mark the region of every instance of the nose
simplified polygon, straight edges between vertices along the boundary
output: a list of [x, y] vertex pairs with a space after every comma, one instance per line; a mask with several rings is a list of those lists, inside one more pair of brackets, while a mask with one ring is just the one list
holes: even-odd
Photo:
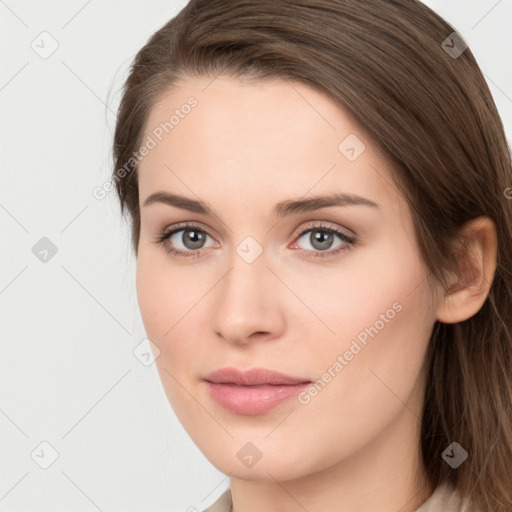
[[234, 344], [245, 344], [256, 339], [269, 340], [281, 337], [285, 327], [285, 319], [283, 286], [272, 271], [268, 268], [264, 252], [255, 261], [248, 263], [236, 253], [233, 259], [231, 267], [225, 276], [215, 288], [212, 299], [214, 305], [212, 309], [212, 326], [216, 335]]

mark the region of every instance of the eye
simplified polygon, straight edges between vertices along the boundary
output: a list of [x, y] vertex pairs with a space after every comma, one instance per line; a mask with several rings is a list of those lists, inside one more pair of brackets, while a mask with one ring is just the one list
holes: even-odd
[[[307, 229], [301, 231], [298, 236], [298, 240], [304, 238], [306, 242], [306, 247], [305, 251], [308, 253], [305, 257], [321, 258], [332, 257], [337, 255], [343, 251], [347, 250], [352, 246], [356, 246], [356, 237], [343, 232], [339, 229], [329, 225], [321, 223], [316, 223], [310, 224]], [[341, 241], [333, 248], [336, 236]], [[297, 246], [297, 242], [294, 242], [293, 246]]]
[[[297, 241], [309, 234], [305, 242], [310, 246], [302, 251], [306, 253], [306, 257], [321, 258], [333, 257], [353, 246], [357, 245], [356, 237], [343, 232], [339, 229], [321, 222], [313, 222], [300, 232], [296, 241], [291, 247], [297, 246]], [[201, 256], [206, 248], [204, 244], [207, 238], [212, 238], [208, 232], [194, 224], [184, 223], [170, 230], [166, 230], [158, 235], [153, 243], [162, 244], [167, 252], [178, 258], [196, 258]], [[333, 243], [336, 237], [341, 241], [338, 245], [332, 248]]]
[[211, 236], [203, 229], [193, 224], [186, 223], [171, 229], [160, 233], [153, 243], [162, 244], [167, 252], [179, 258], [198, 257], [203, 253], [204, 244], [207, 238]]

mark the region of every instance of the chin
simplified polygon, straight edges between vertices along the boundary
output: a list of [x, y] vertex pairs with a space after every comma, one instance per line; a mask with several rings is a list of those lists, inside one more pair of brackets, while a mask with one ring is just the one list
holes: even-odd
[[[231, 440], [228, 445], [221, 445], [217, 444], [214, 449], [211, 445], [210, 449], [199, 446], [202, 452], [217, 469], [230, 477], [254, 481], [284, 481], [297, 479], [317, 471], [310, 465], [300, 464], [309, 458], [296, 452], [292, 457], [286, 457], [282, 455], [288, 451], [288, 447], [274, 447], [270, 446], [261, 448], [261, 457], [252, 465], [250, 459], [247, 463], [243, 463], [245, 443], [234, 442]], [[251, 448], [245, 447], [245, 453], [250, 453]]]

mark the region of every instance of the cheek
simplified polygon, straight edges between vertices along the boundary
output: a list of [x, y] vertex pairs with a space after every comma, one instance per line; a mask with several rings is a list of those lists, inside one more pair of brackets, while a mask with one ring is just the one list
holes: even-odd
[[[421, 370], [431, 330], [430, 325], [426, 319], [425, 288], [420, 286], [410, 294], [411, 288], [404, 283], [381, 281], [382, 287], [380, 295], [375, 288], [371, 300], [346, 302], [344, 310], [326, 319], [337, 333], [336, 339], [320, 353], [311, 344], [309, 354], [310, 367], [315, 367], [318, 380], [317, 391], [307, 405], [297, 411], [294, 424], [297, 431], [314, 426], [322, 431], [322, 436], [314, 436], [312, 452], [316, 450], [333, 463], [359, 449], [390, 425], [403, 412], [411, 421], [414, 415], [420, 418], [422, 406]], [[336, 439], [339, 447], [327, 453], [321, 440], [327, 438]], [[387, 293], [383, 293], [385, 284], [391, 287]]]
[[[157, 367], [165, 366], [172, 373], [181, 378], [190, 367], [190, 361], [197, 357], [197, 344], [193, 341], [198, 339], [198, 318], [204, 318], [207, 313], [202, 311], [205, 306], [205, 301], [200, 300], [212, 285], [205, 280], [204, 272], [185, 272], [180, 266], [172, 265], [159, 254], [155, 254], [148, 250], [141, 250], [137, 261], [136, 278], [137, 299], [143, 323], [147, 336], [157, 345], [161, 352], [161, 356], [156, 361]], [[170, 377], [163, 374], [164, 382]]]
[[348, 354], [352, 358], [341, 371], [335, 399], [340, 406], [340, 411], [350, 411], [355, 414], [363, 411], [367, 421], [381, 426], [390, 422], [407, 403], [410, 410], [419, 417], [421, 413], [421, 392], [416, 394], [422, 376], [421, 372], [433, 325], [426, 312], [428, 307], [427, 298], [428, 291], [422, 285], [412, 292], [409, 286], [395, 287], [392, 294], [383, 296], [380, 301], [371, 302], [367, 311], [366, 318], [359, 316], [359, 328], [338, 345], [338, 354]]
[[163, 329], [163, 324], [159, 307], [154, 306], [160, 304], [159, 290], [155, 267], [151, 265], [149, 261], [145, 256], [143, 252], [139, 249], [136, 272], [136, 282], [137, 298], [140, 311], [144, 326], [147, 334], [150, 339], [158, 338]]
[[431, 294], [421, 262], [404, 247], [402, 251], [395, 249], [381, 252], [378, 259], [373, 255], [369, 255], [373, 265], [363, 263], [364, 257], [358, 260], [358, 268], [351, 272], [340, 272], [340, 279], [321, 280], [326, 285], [310, 296], [318, 314], [334, 333], [326, 337], [326, 350], [319, 352], [310, 347], [311, 355], [316, 358], [315, 365], [319, 377], [326, 371], [336, 375], [336, 385], [327, 384], [332, 390], [331, 399], [343, 406], [350, 405], [357, 411], [371, 403], [393, 405], [393, 401], [400, 403], [395, 395], [402, 398], [408, 396], [414, 386], [419, 375], [436, 316], [431, 313]]
[[182, 284], [174, 280], [168, 270], [144, 250], [140, 250], [137, 261], [136, 280], [137, 297], [141, 315], [147, 335], [158, 344], [162, 350], [162, 342], [172, 334], [172, 330], [168, 332], [178, 320], [177, 315], [182, 309], [179, 303], [179, 295], [183, 296]]
[[[381, 244], [376, 248], [356, 251], [345, 260], [341, 260], [338, 268], [323, 268], [312, 276], [304, 272], [298, 281], [295, 275], [295, 290], [299, 296], [304, 297], [309, 307], [324, 324], [330, 328], [331, 334], [319, 324], [323, 337], [335, 343], [339, 341], [338, 349], [343, 349], [345, 342], [361, 334], [360, 338], [371, 337], [368, 331], [375, 332], [374, 325], [379, 332], [389, 331], [390, 324], [401, 325], [400, 330], [408, 325], [403, 318], [417, 312], [422, 319], [429, 301], [429, 296], [425, 289], [425, 272], [419, 260], [406, 246], [401, 247], [401, 240], [393, 240], [388, 244]], [[294, 277], [290, 275], [289, 280]]]
[[152, 257], [146, 252], [140, 250], [137, 261], [136, 278], [137, 299], [143, 323], [147, 337], [159, 348], [160, 353], [155, 362], [164, 390], [171, 405], [176, 413], [182, 415], [193, 409], [194, 404], [177, 382], [185, 384], [183, 375], [190, 366], [190, 360], [194, 357], [193, 348], [190, 343], [190, 332], [187, 337], [187, 318], [186, 313], [190, 308], [188, 301], [184, 299], [185, 289], [185, 283], [179, 280], [177, 271], [170, 272], [169, 266], [159, 262], [158, 258]]

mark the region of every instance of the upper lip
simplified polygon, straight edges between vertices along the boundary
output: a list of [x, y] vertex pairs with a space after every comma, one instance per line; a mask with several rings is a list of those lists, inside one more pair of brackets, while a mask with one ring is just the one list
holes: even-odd
[[230, 367], [225, 367], [208, 374], [204, 379], [209, 382], [216, 383], [243, 385], [288, 385], [292, 385], [302, 383], [310, 383], [309, 379], [297, 378], [275, 371], [263, 368], [255, 368], [245, 371]]

